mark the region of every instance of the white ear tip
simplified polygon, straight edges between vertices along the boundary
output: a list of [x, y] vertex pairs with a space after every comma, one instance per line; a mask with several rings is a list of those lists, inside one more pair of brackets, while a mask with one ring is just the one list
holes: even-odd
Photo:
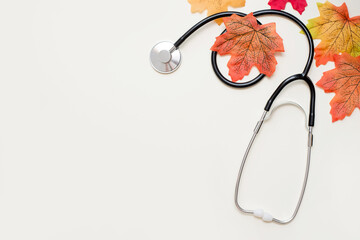
[[264, 210], [260, 209], [255, 209], [257, 210], [254, 210], [253, 214], [255, 217], [262, 218], [264, 215]]
[[272, 222], [273, 218], [272, 215], [269, 214], [265, 212], [262, 218], [264, 220], [262, 221], [268, 222]]

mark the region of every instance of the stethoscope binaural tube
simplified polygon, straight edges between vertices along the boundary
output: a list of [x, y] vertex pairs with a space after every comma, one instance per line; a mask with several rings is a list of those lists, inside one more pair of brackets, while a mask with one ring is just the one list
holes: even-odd
[[[260, 119], [257, 123], [253, 132], [253, 136], [252, 136], [244, 155], [242, 161], [238, 174], [236, 182], [234, 198], [235, 206], [242, 212], [247, 214], [251, 214], [256, 217], [261, 219], [266, 222], [274, 222], [280, 224], [287, 224], [294, 220], [298, 212], [302, 202], [306, 188], [308, 179], [310, 166], [311, 156], [311, 152], [313, 144], [313, 128], [315, 120], [315, 97], [316, 97], [314, 85], [308, 76], [301, 74], [296, 74], [284, 80], [277, 88], [269, 99], [264, 109], [264, 111]], [[308, 136], [307, 153], [306, 168], [301, 191], [299, 196], [298, 201], [291, 217], [285, 220], [281, 220], [274, 217], [270, 214], [261, 209], [249, 210], [244, 208], [240, 206], [238, 199], [239, 195], [239, 188], [242, 175], [248, 155], [255, 140], [266, 118], [269, 113], [273, 103], [282, 90], [289, 84], [298, 80], [302, 80], [306, 82], [309, 88], [310, 92], [310, 106], [308, 122]]]

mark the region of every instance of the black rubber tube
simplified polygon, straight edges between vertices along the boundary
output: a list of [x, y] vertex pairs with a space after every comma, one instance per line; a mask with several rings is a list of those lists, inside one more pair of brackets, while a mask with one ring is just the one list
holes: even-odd
[[[310, 32], [301, 20], [291, 14], [283, 11], [275, 10], [262, 10], [252, 13], [256, 17], [264, 15], [277, 15], [285, 17], [291, 20], [297, 24], [304, 32], [307, 38], [309, 46], [309, 53], [307, 61], [304, 69], [302, 73], [294, 75], [284, 80], [275, 91], [270, 98], [265, 106], [265, 110], [269, 111], [275, 99], [285, 86], [294, 81], [298, 80], [302, 80], [306, 82], [309, 87], [311, 96], [310, 102], [309, 117], [309, 126], [314, 126], [315, 118], [315, 90], [314, 85], [308, 76], [307, 76], [311, 67], [314, 56], [314, 46], [313, 39]], [[265, 74], [260, 74], [252, 80], [245, 82], [237, 83], [239, 82], [233, 82], [222, 75], [218, 67], [217, 62], [217, 52], [213, 51], [211, 57], [212, 66], [215, 73], [220, 80], [224, 83], [232, 87], [239, 88], [243, 88], [251, 86], [257, 83], [265, 77]], [[228, 11], [215, 14], [208, 17], [196, 24], [191, 28], [182, 36], [175, 42], [174, 46], [177, 48], [192, 34], [197, 30], [206, 24], [214, 20], [219, 18], [228, 17], [234, 14], [241, 16], [246, 16], [246, 14], [244, 13], [233, 11]], [[222, 32], [222, 34], [226, 32], [226, 30]]]

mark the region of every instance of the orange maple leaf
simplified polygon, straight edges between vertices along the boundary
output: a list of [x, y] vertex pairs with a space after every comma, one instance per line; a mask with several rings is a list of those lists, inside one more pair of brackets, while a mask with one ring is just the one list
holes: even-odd
[[322, 78], [318, 81], [316, 85], [324, 89], [325, 93], [334, 92], [336, 96], [330, 101], [332, 120], [333, 122], [344, 119], [346, 116], [350, 116], [356, 107], [360, 109], [360, 57], [353, 57], [345, 52], [341, 55], [334, 55], [335, 69], [325, 72], [324, 73]]
[[[239, 7], [244, 7], [245, 5], [245, 0], [188, 0], [188, 1], [191, 5], [191, 9], [192, 13], [198, 12], [202, 12], [207, 9], [207, 15], [209, 16], [220, 12], [227, 11], [229, 6], [236, 8]], [[219, 26], [222, 22], [221, 18], [216, 20], [215, 20], [218, 24]]]
[[228, 64], [229, 70], [229, 74], [234, 82], [243, 78], [244, 76], [249, 74], [252, 67], [256, 66], [261, 73], [271, 76], [275, 70], [277, 62], [274, 56], [275, 52], [283, 52], [284, 50], [282, 38], [276, 33], [275, 27], [275, 23], [271, 23], [263, 25], [259, 25], [255, 17], [251, 13], [243, 18], [235, 14], [230, 17], [224, 18], [224, 22], [227, 30], [227, 32], [216, 38], [216, 41], [211, 50], [216, 51], [221, 55], [230, 54], [231, 58]]
[[314, 39], [321, 39], [320, 44], [315, 49], [316, 56], [315, 54], [316, 65], [326, 64], [329, 61], [334, 61], [334, 56], [337, 54], [346, 52], [355, 57], [360, 56], [360, 16], [349, 18], [349, 15], [347, 7], [345, 3], [338, 7], [328, 2], [323, 3], [317, 3], [319, 9], [320, 15], [319, 17], [309, 20], [307, 26]]

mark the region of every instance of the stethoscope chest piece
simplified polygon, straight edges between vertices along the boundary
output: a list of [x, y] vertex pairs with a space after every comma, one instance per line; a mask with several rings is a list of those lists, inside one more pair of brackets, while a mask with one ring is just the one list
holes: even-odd
[[157, 71], [165, 74], [174, 72], [180, 66], [181, 60], [181, 54], [179, 50], [175, 47], [173, 43], [167, 42], [160, 42], [153, 47], [150, 53], [150, 59], [152, 67]]

